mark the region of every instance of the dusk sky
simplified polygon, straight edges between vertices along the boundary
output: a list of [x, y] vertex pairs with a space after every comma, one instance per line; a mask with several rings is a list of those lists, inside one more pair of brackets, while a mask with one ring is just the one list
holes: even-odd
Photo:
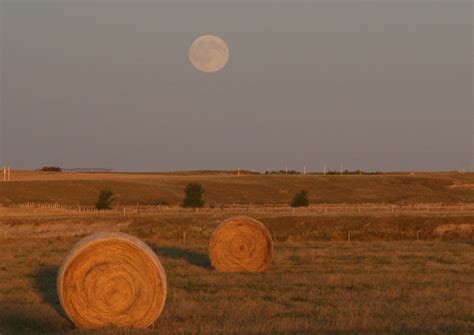
[[[372, 170], [453, 170], [474, 168], [473, 67], [473, 1], [357, 1], [199, 1], [0, 0], [0, 58], [1, 164], [10, 164], [13, 168], [33, 169], [48, 165], [70, 168], [109, 168], [125, 171], [154, 171], [208, 169], [254, 169], [262, 171], [288, 168], [300, 171], [305, 163], [309, 171], [321, 171], [325, 162], [328, 169]], [[195, 38], [208, 34], [219, 36], [228, 44], [230, 59], [223, 69], [214, 73], [201, 73], [189, 62], [188, 51]]]

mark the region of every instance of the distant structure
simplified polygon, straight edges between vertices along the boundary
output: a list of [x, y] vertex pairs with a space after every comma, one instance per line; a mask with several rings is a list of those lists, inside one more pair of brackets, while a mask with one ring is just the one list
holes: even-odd
[[6, 181], [10, 181], [11, 179], [11, 167], [9, 166], [4, 165], [3, 168], [3, 179], [4, 183]]

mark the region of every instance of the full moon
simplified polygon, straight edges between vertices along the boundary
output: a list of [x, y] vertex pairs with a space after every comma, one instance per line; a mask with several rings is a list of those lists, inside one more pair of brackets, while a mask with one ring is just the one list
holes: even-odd
[[205, 35], [195, 39], [189, 50], [189, 57], [190, 61], [195, 68], [203, 72], [211, 73], [212, 72], [216, 72], [222, 69], [228, 61], [229, 57], [229, 49], [225, 41], [219, 37], [211, 35]]

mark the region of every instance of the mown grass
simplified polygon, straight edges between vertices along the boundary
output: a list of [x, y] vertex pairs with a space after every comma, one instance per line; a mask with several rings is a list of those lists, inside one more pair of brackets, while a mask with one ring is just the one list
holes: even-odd
[[474, 327], [472, 288], [474, 284], [474, 247], [472, 243], [450, 242], [359, 242], [277, 243], [273, 265], [269, 272], [260, 274], [243, 273], [231, 274], [218, 273], [210, 267], [205, 244], [201, 243], [186, 246], [176, 243], [166, 245], [161, 241], [150, 238], [146, 240], [157, 253], [165, 266], [169, 283], [169, 294], [164, 313], [150, 330], [138, 331], [110, 329], [97, 332], [76, 329], [66, 318], [59, 305], [55, 289], [56, 273], [62, 259], [77, 238], [6, 240], [0, 245], [0, 261], [3, 265], [0, 271], [0, 333], [5, 334], [55, 333], [62, 334], [206, 334], [319, 333], [334, 334], [373, 333], [468, 334]]
[[[208, 241], [217, 225], [223, 220], [236, 215], [248, 215], [261, 221], [266, 225], [274, 239], [279, 242], [347, 241], [349, 233], [351, 241], [390, 241], [423, 240], [474, 240], [474, 214], [472, 210], [462, 212], [458, 211], [446, 212], [441, 211], [375, 212], [359, 213], [334, 211], [329, 213], [305, 211], [293, 213], [291, 209], [284, 211], [254, 210], [219, 210], [201, 211], [168, 209], [149, 213], [132, 213], [124, 215], [119, 211], [105, 214], [97, 213], [85, 214], [64, 210], [52, 213], [48, 210], [38, 211], [35, 215], [33, 209], [2, 209], [5, 214], [0, 220], [0, 236], [9, 237], [46, 237], [82, 235], [106, 229], [119, 230], [144, 238], [150, 237], [166, 241], [183, 239], [183, 232], [190, 243], [199, 243]], [[471, 227], [466, 232], [455, 228], [463, 226]], [[450, 227], [445, 232], [439, 227]]]
[[[362, 203], [399, 204], [439, 203], [443, 204], [474, 203], [474, 174], [373, 175], [367, 176], [281, 176], [200, 174], [50, 174], [26, 173], [23, 180], [0, 184], [0, 204], [13, 207], [0, 209], [0, 334], [337, 334], [470, 334], [474, 329], [474, 242], [473, 230], [456, 230], [456, 227], [472, 227], [474, 223], [472, 207], [460, 205], [423, 210], [406, 208], [395, 210], [373, 210]], [[75, 328], [65, 316], [58, 302], [55, 285], [57, 272], [62, 260], [77, 240], [93, 232], [111, 229], [123, 231], [141, 237], [152, 247], [163, 262], [168, 277], [169, 293], [164, 312], [153, 327], [147, 330], [116, 330], [86, 331]], [[221, 221], [233, 215], [250, 215], [262, 221], [269, 229], [275, 241], [274, 262], [269, 272], [258, 274], [245, 273], [223, 274], [211, 269], [206, 247], [212, 232]], [[181, 201], [185, 184], [196, 181], [205, 187], [205, 201], [216, 208], [196, 211], [172, 208], [136, 211], [129, 207], [126, 212], [84, 213], [74, 210], [31, 208], [14, 208], [15, 204], [26, 202], [54, 202], [73, 205], [92, 205], [101, 189], [110, 187], [118, 194], [120, 205], [154, 204], [156, 200], [166, 200], [173, 204]], [[329, 211], [314, 208], [294, 210], [276, 205], [288, 202], [295, 191], [308, 189], [314, 203], [354, 204], [354, 208], [330, 207]], [[220, 208], [235, 203], [267, 204], [262, 208], [257, 206]], [[437, 235], [437, 229], [444, 226], [450, 234]]]

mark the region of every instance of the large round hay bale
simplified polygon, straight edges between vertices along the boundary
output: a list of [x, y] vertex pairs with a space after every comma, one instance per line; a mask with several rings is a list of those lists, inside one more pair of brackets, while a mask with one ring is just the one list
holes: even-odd
[[57, 285], [60, 302], [67, 315], [78, 327], [87, 328], [99, 328], [110, 326], [133, 328], [144, 328], [152, 325], [161, 313], [163, 309], [167, 293], [167, 285], [165, 272], [155, 253], [143, 242], [137, 238], [123, 233], [98, 233], [87, 237], [78, 242], [66, 257], [58, 273]]
[[219, 271], [224, 272], [240, 272], [244, 271], [255, 272], [263, 272], [271, 265], [273, 249], [273, 245], [270, 233], [264, 225], [255, 219], [243, 216], [237, 216], [224, 221], [217, 227], [211, 239], [209, 247], [209, 254], [212, 265]]

